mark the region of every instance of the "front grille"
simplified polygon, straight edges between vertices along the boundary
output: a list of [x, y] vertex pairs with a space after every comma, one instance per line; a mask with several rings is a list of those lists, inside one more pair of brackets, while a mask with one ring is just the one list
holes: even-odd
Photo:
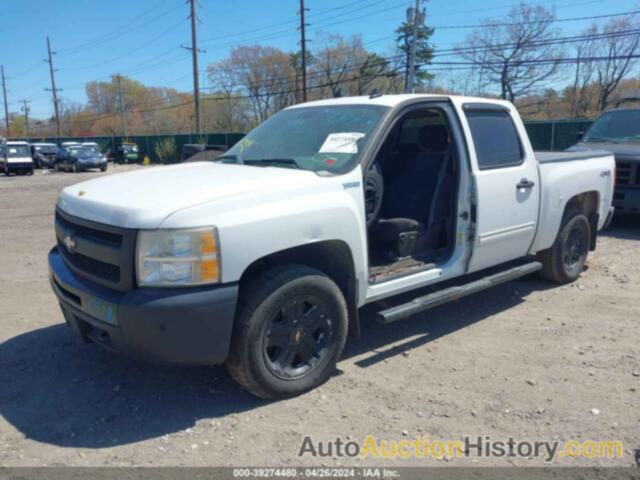
[[71, 216], [58, 209], [56, 212], [55, 225], [58, 249], [68, 267], [77, 274], [85, 277], [101, 285], [121, 291], [126, 291], [132, 289], [134, 285], [134, 258], [136, 235], [136, 230], [105, 225]]
[[633, 187], [640, 188], [640, 162], [634, 162], [616, 161], [616, 186]]

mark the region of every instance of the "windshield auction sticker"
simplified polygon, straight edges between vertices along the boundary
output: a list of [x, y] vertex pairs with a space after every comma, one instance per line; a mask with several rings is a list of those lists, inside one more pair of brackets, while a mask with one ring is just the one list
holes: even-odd
[[366, 136], [366, 134], [357, 132], [346, 132], [342, 133], [332, 133], [328, 135], [318, 153], [337, 153], [354, 154], [358, 153], [358, 149], [357, 142]]

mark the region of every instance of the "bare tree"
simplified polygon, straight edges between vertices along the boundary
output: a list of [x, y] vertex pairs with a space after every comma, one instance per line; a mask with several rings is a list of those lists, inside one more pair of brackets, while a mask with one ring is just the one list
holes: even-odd
[[626, 75], [630, 72], [637, 62], [636, 56], [640, 53], [640, 34], [626, 35], [622, 33], [636, 28], [639, 22], [637, 15], [611, 19], [602, 29], [602, 33], [606, 36], [597, 40], [595, 50], [600, 57], [606, 57], [606, 60], [598, 61], [596, 65], [596, 74], [599, 93], [598, 98], [598, 106], [600, 110], [606, 109], [612, 94]]
[[501, 98], [514, 101], [517, 97], [531, 93], [535, 88], [540, 88], [560, 71], [560, 63], [563, 56], [562, 51], [554, 42], [560, 33], [552, 26], [555, 16], [554, 12], [541, 6], [522, 3], [513, 7], [509, 14], [503, 18], [486, 19], [482, 22], [483, 26], [472, 32], [462, 45], [457, 46], [458, 53], [480, 68], [484, 78], [491, 84], [499, 86]]
[[347, 92], [349, 87], [346, 83], [354, 77], [354, 70], [360, 67], [366, 59], [366, 52], [363, 47], [361, 37], [353, 36], [348, 39], [336, 34], [318, 36], [322, 46], [315, 54], [316, 62], [312, 71], [312, 76], [317, 84], [328, 90], [331, 96], [335, 97]]
[[257, 45], [251, 46], [241, 46], [233, 48], [225, 66], [233, 82], [238, 87], [242, 88], [249, 99], [256, 122], [261, 122], [277, 111], [287, 106], [295, 101], [295, 73], [289, 59], [289, 55], [273, 47], [265, 47]]
[[579, 43], [575, 48], [576, 56], [576, 61], [574, 81], [569, 93], [571, 101], [571, 114], [576, 117], [585, 116], [589, 110], [592, 103], [593, 95], [593, 81], [596, 71], [596, 61], [593, 60], [596, 55], [596, 42], [591, 38], [598, 33], [598, 28], [594, 25], [587, 29], [584, 33], [585, 40]]

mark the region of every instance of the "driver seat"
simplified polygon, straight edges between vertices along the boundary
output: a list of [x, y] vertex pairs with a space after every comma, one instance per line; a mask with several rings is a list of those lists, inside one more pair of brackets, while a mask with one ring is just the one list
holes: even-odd
[[386, 190], [381, 209], [381, 217], [372, 226], [374, 238], [395, 258], [402, 258], [433, 247], [438, 240], [437, 235], [429, 234], [437, 214], [434, 202], [442, 189], [438, 187], [443, 183], [446, 176], [451, 157], [448, 130], [444, 124], [424, 125], [418, 133], [420, 150], [411, 157], [406, 159], [399, 173]]

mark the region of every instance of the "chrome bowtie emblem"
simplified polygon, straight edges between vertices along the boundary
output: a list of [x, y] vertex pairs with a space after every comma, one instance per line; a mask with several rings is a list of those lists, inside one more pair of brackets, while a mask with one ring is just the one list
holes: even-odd
[[76, 241], [75, 240], [72, 236], [71, 234], [67, 234], [63, 240], [63, 242], [69, 253], [74, 253], [76, 245]]

